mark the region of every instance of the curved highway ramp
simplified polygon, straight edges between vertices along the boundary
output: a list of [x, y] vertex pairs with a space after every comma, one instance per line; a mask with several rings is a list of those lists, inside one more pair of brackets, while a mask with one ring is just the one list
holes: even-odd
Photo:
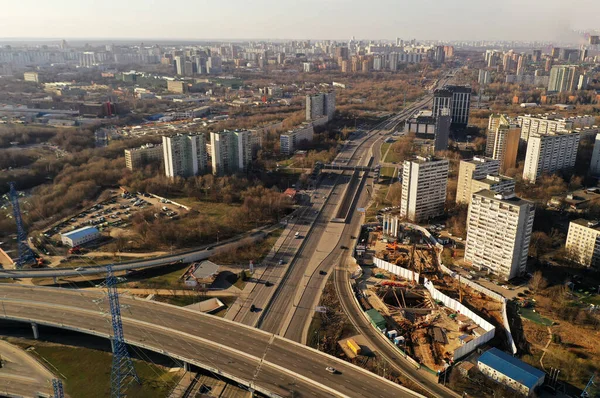
[[[125, 338], [127, 343], [160, 353], [206, 369], [272, 397], [367, 397], [371, 398], [406, 397], [422, 397], [416, 393], [354, 365], [276, 335], [226, 320], [187, 309], [166, 304], [121, 296], [121, 309]], [[111, 335], [109, 304], [103, 293], [67, 289], [3, 284], [0, 288], [0, 318], [67, 329], [107, 338]], [[339, 370], [338, 374], [330, 374], [325, 369], [329, 365]]]

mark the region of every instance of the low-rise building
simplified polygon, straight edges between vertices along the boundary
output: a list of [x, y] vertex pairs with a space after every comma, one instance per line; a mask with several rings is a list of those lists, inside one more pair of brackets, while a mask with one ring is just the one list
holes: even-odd
[[503, 384], [512, 389], [527, 396], [532, 395], [535, 389], [543, 384], [545, 377], [544, 372], [514, 357], [495, 348], [492, 348], [485, 352], [479, 357], [477, 365], [480, 371], [487, 376], [499, 383]]
[[583, 219], [578, 219], [570, 222], [568, 234], [565, 247], [570, 258], [580, 264], [588, 267], [592, 266], [597, 267], [600, 263], [600, 223], [597, 221], [590, 221]]
[[131, 148], [124, 151], [125, 154], [126, 166], [128, 169], [133, 170], [138, 169], [153, 161], [163, 161], [163, 146], [160, 144], [156, 145], [148, 143], [138, 148]]
[[305, 123], [300, 127], [292, 131], [285, 133], [280, 136], [280, 152], [283, 154], [289, 155], [293, 153], [297, 149], [299, 144], [303, 141], [312, 142], [314, 134], [314, 129], [312, 123]]
[[84, 227], [72, 231], [67, 233], [61, 234], [61, 239], [62, 243], [71, 247], [75, 247], [98, 239], [101, 235], [98, 229], [94, 227]]

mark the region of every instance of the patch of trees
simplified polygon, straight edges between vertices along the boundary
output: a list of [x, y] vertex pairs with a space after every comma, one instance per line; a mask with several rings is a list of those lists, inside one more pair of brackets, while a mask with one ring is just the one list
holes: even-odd
[[47, 142], [57, 134], [60, 129], [45, 127], [34, 127], [18, 125], [0, 125], [0, 148], [7, 148], [11, 146], [11, 142], [15, 142], [19, 145], [24, 145], [37, 144]]

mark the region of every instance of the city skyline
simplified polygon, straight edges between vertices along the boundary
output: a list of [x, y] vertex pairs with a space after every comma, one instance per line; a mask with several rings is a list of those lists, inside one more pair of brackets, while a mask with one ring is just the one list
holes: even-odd
[[[536, 0], [523, 4], [512, 0], [494, 4], [481, 4], [472, 0], [461, 0], [451, 3], [439, 3], [429, 0], [416, 4], [406, 1], [380, 0], [366, 9], [354, 1], [332, 0], [321, 2], [314, 0], [303, 0], [290, 4], [268, 0], [248, 3], [238, 0], [217, 4], [200, 4], [184, 0], [174, 9], [164, 9], [174, 18], [164, 18], [165, 14], [139, 0], [135, 0], [121, 4], [119, 11], [103, 18], [89, 18], [99, 13], [95, 5], [68, 0], [38, 4], [28, 0], [6, 5], [0, 18], [0, 38], [9, 39], [53, 38], [80, 39], [185, 39], [208, 40], [265, 39], [319, 39], [346, 40], [351, 37], [367, 39], [421, 38], [425, 40], [473, 40], [530, 40], [583, 42], [586, 38], [572, 30], [599, 29], [594, 17], [600, 13], [600, 3], [589, 0], [580, 0], [567, 4], [556, 0], [546, 1]], [[490, 24], [490, 19], [502, 18], [503, 23]], [[185, 10], [180, 16], [177, 10]], [[30, 13], [34, 6], [37, 12]]]

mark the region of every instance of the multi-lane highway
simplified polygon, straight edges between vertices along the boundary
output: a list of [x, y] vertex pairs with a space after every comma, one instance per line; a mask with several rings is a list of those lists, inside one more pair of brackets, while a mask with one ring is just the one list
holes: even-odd
[[[337, 175], [329, 175], [321, 181], [317, 189], [306, 193], [312, 195], [309, 199], [303, 193], [301, 200], [303, 205], [289, 221], [282, 235], [273, 250], [264, 260], [261, 268], [256, 270], [252, 280], [248, 284], [243, 293], [229, 310], [225, 318], [252, 326], [256, 326], [262, 310], [268, 303], [272, 296], [277, 290], [279, 285], [284, 278], [291, 262], [293, 263], [299, 249], [310, 234], [314, 223], [325, 204], [325, 198], [329, 197], [337, 181]], [[249, 311], [252, 305], [256, 307], [256, 311]]]
[[[420, 395], [346, 362], [267, 332], [180, 307], [121, 296], [121, 310], [125, 339], [130, 344], [168, 355], [184, 362], [211, 370], [219, 377], [227, 378], [248, 386], [259, 392], [282, 397], [302, 396], [329, 397], [416, 397]], [[108, 301], [102, 293], [76, 290], [1, 284], [0, 289], [0, 318], [63, 328], [108, 338], [112, 333]], [[338, 374], [331, 374], [324, 369], [329, 365], [338, 370]]]

